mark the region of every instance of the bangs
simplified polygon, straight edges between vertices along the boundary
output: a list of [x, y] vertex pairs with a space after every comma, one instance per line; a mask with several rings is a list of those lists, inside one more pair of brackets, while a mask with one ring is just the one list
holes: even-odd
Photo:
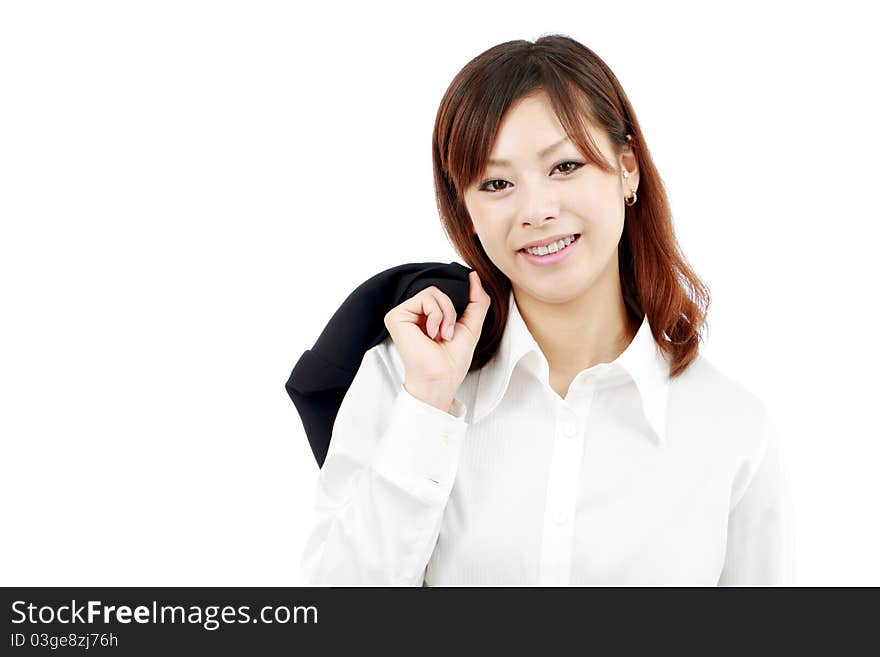
[[484, 177], [488, 166], [489, 155], [494, 147], [504, 116], [513, 105], [525, 99], [543, 94], [547, 94], [556, 116], [571, 141], [586, 160], [607, 173], [616, 170], [606, 160], [590, 132], [602, 130], [595, 119], [595, 111], [586, 94], [573, 83], [551, 78], [524, 89], [483, 90], [478, 88], [462, 102], [453, 125], [448, 154], [447, 175], [460, 195]]

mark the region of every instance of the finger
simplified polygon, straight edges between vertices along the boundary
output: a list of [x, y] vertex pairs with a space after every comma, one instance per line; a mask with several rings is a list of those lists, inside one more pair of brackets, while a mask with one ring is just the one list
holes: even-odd
[[[398, 311], [406, 315], [406, 321], [415, 325], [422, 329], [430, 336], [431, 330], [435, 324], [439, 311], [439, 307], [434, 299], [422, 291], [406, 299], [401, 305], [397, 307]], [[432, 318], [432, 312], [435, 316]]]
[[443, 318], [442, 310], [436, 299], [429, 293], [425, 294], [424, 292], [416, 296], [420, 297], [420, 308], [422, 313], [427, 317], [425, 327], [426, 333], [431, 339], [435, 338], [438, 332], [438, 328]]
[[444, 339], [450, 339], [451, 335], [444, 334], [444, 331], [452, 331], [456, 321], [457, 313], [453, 304], [449, 296], [434, 286], [432, 286], [427, 289], [443, 311], [443, 321], [439, 331]]
[[472, 270], [468, 275], [470, 285], [469, 302], [460, 320], [471, 332], [475, 336], [479, 336], [481, 332], [484, 321], [490, 305], [491, 299], [485, 289], [483, 288], [476, 270]]

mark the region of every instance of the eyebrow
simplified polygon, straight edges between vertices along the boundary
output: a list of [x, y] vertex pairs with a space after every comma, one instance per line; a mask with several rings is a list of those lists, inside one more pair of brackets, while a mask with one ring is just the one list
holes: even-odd
[[[557, 142], [546, 147], [537, 153], [539, 158], [543, 158], [564, 143], [570, 141], [568, 135]], [[489, 159], [487, 164], [495, 166], [510, 166], [511, 162], [509, 160], [501, 159]]]

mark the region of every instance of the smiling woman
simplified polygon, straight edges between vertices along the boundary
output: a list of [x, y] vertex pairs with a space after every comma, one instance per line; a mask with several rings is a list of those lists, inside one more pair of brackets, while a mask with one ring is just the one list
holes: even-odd
[[[787, 480], [772, 418], [762, 400], [715, 368], [698, 350], [709, 301], [708, 291], [687, 265], [673, 233], [668, 201], [633, 111], [615, 76], [593, 52], [567, 36], [554, 35], [497, 45], [470, 61], [450, 84], [438, 110], [433, 137], [434, 177], [440, 219], [458, 252], [471, 267], [467, 288], [439, 278], [436, 285], [397, 297], [412, 281], [382, 276], [353, 296], [359, 304], [392, 297], [396, 305], [383, 318], [390, 336], [371, 342], [338, 410], [319, 481], [315, 525], [301, 562], [307, 583], [424, 585], [649, 585], [782, 584], [793, 580], [793, 523]], [[327, 350], [344, 351], [351, 345], [331, 343]]]
[[[469, 62], [453, 80], [440, 103], [433, 134], [433, 163], [437, 203], [444, 228], [463, 259], [476, 270], [493, 302], [470, 368], [477, 371], [495, 354], [507, 321], [511, 290], [531, 329], [546, 336], [546, 352], [587, 367], [613, 348], [599, 336], [610, 336], [614, 344], [631, 337], [645, 316], [659, 348], [671, 358], [671, 377], [678, 376], [696, 357], [710, 302], [709, 290], [690, 268], [675, 238], [668, 199], [641, 132], [636, 115], [615, 75], [593, 51], [566, 35], [546, 35], [535, 42], [511, 41], [494, 46]], [[587, 327], [582, 320], [576, 355], [570, 340], [552, 344], [553, 336], [566, 332], [558, 324], [539, 329], [540, 319], [556, 315], [597, 318]], [[572, 234], [582, 235], [572, 252], [532, 257], [519, 251], [524, 246]]]

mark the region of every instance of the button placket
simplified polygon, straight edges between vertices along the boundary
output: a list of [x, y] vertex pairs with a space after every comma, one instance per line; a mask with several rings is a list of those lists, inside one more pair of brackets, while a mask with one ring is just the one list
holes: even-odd
[[[578, 437], [578, 419], [575, 410], [566, 404], [563, 404], [562, 412], [563, 416], [561, 420], [561, 433], [569, 446], [566, 451], [570, 451], [572, 456], [576, 447], [573, 443], [574, 439]], [[560, 490], [562, 494], [560, 501], [564, 501], [562, 506], [557, 507], [553, 515], [553, 520], [557, 526], [562, 527], [567, 524], [569, 517], [568, 509], [564, 505], [570, 503], [569, 497], [575, 493], [571, 490], [566, 490], [574, 487], [574, 482], [576, 479], [576, 473], [571, 469], [568, 474], [572, 478], [567, 486]], [[570, 463], [574, 464], [574, 458]]]

